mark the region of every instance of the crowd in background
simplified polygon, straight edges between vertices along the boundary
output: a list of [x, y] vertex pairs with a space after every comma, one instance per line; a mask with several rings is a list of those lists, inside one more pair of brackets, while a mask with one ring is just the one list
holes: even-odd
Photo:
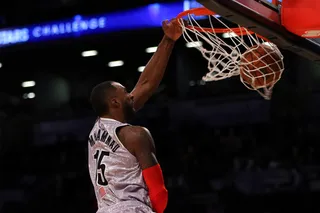
[[[317, 127], [310, 124], [291, 129], [266, 123], [236, 126], [224, 126], [210, 127], [189, 121], [174, 125], [169, 125], [170, 117], [165, 113], [150, 119], [144, 119], [141, 124], [149, 128], [155, 140], [159, 160], [163, 169], [166, 184], [170, 193], [170, 200], [167, 212], [200, 212], [211, 213], [234, 212], [238, 209], [243, 209], [249, 212], [279, 212], [282, 208], [286, 210], [299, 207], [298, 203], [289, 205], [286, 199], [296, 199], [311, 203], [312, 182], [318, 179], [317, 168], [319, 161], [320, 147], [314, 138], [318, 138], [319, 134]], [[20, 130], [21, 136], [11, 135], [15, 139], [9, 144], [2, 144], [1, 163], [0, 199], [5, 197], [7, 201], [0, 203], [1, 213], [17, 212], [43, 211], [50, 212], [79, 212], [94, 213], [97, 207], [87, 168], [87, 141], [79, 141], [74, 134], [60, 135], [54, 144], [43, 146], [34, 146], [32, 136]], [[16, 120], [21, 121], [28, 116], [24, 114]], [[274, 207], [279, 204], [277, 197], [281, 198], [281, 206]], [[3, 193], [12, 193], [12, 199]], [[27, 128], [24, 124], [16, 128]], [[280, 132], [276, 130], [282, 128]]]

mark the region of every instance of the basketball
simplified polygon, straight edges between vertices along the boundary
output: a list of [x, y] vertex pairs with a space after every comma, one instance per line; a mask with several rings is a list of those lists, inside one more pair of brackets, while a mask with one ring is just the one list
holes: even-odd
[[272, 48], [272, 46], [265, 44], [259, 44], [261, 45], [256, 45], [247, 50], [243, 55], [240, 62], [240, 77], [242, 82], [253, 89], [266, 88], [264, 87], [272, 86], [280, 79], [282, 71], [283, 71], [284, 67], [281, 56], [276, 49]]

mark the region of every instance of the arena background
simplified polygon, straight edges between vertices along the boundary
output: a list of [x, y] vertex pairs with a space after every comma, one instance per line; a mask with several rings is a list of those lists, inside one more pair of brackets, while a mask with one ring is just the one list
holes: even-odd
[[[298, 211], [303, 212], [319, 212], [318, 196], [320, 187], [319, 147], [320, 67], [292, 53], [284, 51], [286, 69], [281, 81], [277, 84], [271, 101], [265, 101], [256, 93], [245, 88], [237, 77], [219, 82], [205, 83], [200, 80], [207, 70], [205, 61], [196, 49], [187, 47], [184, 40], [180, 39], [175, 47], [164, 79], [156, 93], [132, 123], [147, 126], [153, 135], [169, 192], [169, 204], [166, 212], [194, 212], [215, 213], [244, 212], [267, 213]], [[142, 69], [152, 55], [146, 48], [157, 46], [163, 34], [160, 26], [125, 29], [112, 32], [99, 32], [62, 38], [51, 36], [37, 40], [23, 41], [15, 38], [9, 43], [7, 31], [0, 30], [0, 163], [0, 213], [41, 212], [77, 212], [94, 213], [97, 207], [87, 168], [87, 137], [95, 118], [88, 102], [88, 96], [92, 87], [101, 81], [116, 80], [132, 89]], [[96, 18], [98, 14], [119, 12], [120, 16], [131, 15], [120, 11], [137, 9], [141, 7], [158, 8], [163, 4], [196, 5], [195, 2], [154, 1], [138, 0], [133, 1], [69, 0], [32, 1], [12, 0], [0, 4], [0, 29], [10, 29], [21, 26], [29, 26], [72, 18], [79, 14]], [[83, 58], [83, 51], [96, 50], [98, 55]], [[124, 66], [108, 67], [108, 62], [122, 60]], [[141, 23], [144, 18], [141, 12]]]

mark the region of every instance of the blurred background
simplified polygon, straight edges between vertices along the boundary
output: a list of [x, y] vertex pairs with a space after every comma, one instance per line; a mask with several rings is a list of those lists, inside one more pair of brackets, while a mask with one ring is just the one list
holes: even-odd
[[[0, 70], [1, 74], [0, 93], [0, 213], [39, 212], [76, 212], [95, 213], [97, 206], [87, 168], [87, 138], [95, 119], [88, 98], [93, 86], [105, 80], [115, 80], [132, 89], [163, 35], [160, 21], [174, 17], [181, 11], [200, 6], [194, 1], [152, 1], [140, 0], [130, 1], [72, 0], [29, 1], [12, 0], [2, 3], [0, 9]], [[157, 92], [139, 113], [133, 123], [149, 128], [155, 140], [159, 160], [162, 166], [167, 187], [169, 191], [169, 203], [166, 212], [194, 212], [213, 213], [244, 212], [267, 213], [296, 211], [303, 212], [319, 212], [320, 208], [317, 197], [320, 189], [320, 148], [319, 144], [320, 110], [320, 67], [283, 49], [286, 69], [281, 80], [275, 86], [272, 101], [265, 101], [256, 92], [247, 90], [237, 76], [220, 82], [206, 83], [200, 79], [207, 71], [207, 64], [198, 51], [180, 38], [175, 47], [164, 78]]]

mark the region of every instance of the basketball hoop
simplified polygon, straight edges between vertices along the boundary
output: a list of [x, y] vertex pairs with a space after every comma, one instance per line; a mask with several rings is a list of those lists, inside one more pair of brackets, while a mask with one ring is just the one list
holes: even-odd
[[[279, 80], [284, 69], [283, 62], [283, 56], [277, 46], [265, 38], [244, 27], [239, 26], [235, 27], [230, 27], [220, 19], [216, 13], [205, 8], [194, 8], [181, 13], [176, 17], [179, 19], [186, 17], [188, 23], [180, 21], [181, 26], [183, 30], [183, 38], [189, 43], [196, 43], [200, 44], [204, 43], [204, 45], [194, 45], [202, 54], [202, 55], [208, 62], [208, 73], [201, 79], [207, 82], [212, 81], [217, 81], [240, 75], [240, 80], [248, 89], [257, 91], [267, 100], [271, 99], [272, 89], [276, 82]], [[208, 17], [209, 27], [202, 27], [195, 17]], [[219, 24], [223, 27], [218, 28], [214, 27]]]

